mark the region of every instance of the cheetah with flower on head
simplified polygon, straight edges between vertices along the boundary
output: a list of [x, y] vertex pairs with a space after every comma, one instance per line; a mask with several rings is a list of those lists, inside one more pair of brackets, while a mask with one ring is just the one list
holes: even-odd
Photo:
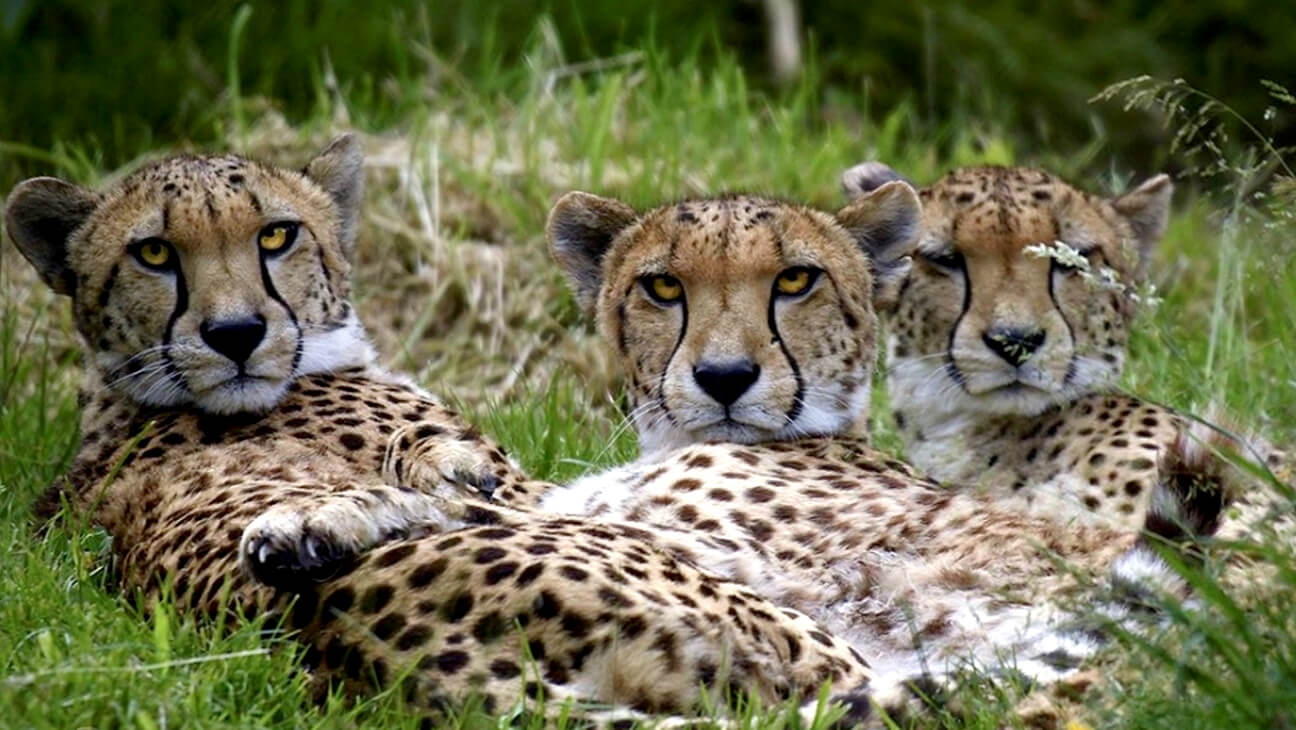
[[[774, 606], [743, 586], [700, 571], [687, 557], [686, 535], [670, 553], [642, 527], [555, 517], [499, 526], [498, 508], [474, 499], [496, 488], [523, 495], [528, 487], [497, 447], [417, 388], [379, 367], [349, 300], [350, 265], [363, 180], [359, 143], [343, 136], [299, 173], [232, 156], [171, 158], [144, 167], [101, 194], [50, 177], [24, 181], [7, 198], [5, 226], [18, 248], [54, 290], [69, 296], [86, 353], [81, 446], [71, 470], [42, 497], [37, 513], [48, 518], [65, 504], [108, 530], [125, 590], [149, 607], [164, 597], [191, 614], [277, 614], [307, 647], [306, 660], [317, 676], [363, 690], [400, 680], [411, 706], [435, 712], [475, 694], [488, 710], [503, 711], [527, 695], [613, 703], [626, 711], [689, 712], [705, 692], [733, 689], [765, 700], [812, 697], [825, 681], [849, 688], [866, 686], [871, 674], [860, 656], [805, 616]], [[456, 530], [452, 535], [424, 534], [433, 526]], [[361, 550], [382, 541], [395, 543], [361, 555]], [[293, 600], [268, 586], [291, 586]]]
[[[1025, 168], [980, 167], [955, 170], [920, 192], [924, 208], [921, 236], [895, 260], [897, 274], [877, 300], [888, 329], [887, 387], [908, 458], [940, 481], [978, 487], [1027, 512], [1068, 522], [1077, 520], [1129, 527], [1144, 524], [1156, 487], [1186, 452], [1204, 448], [1242, 449], [1232, 438], [1206, 430], [1190, 436], [1190, 420], [1170, 409], [1115, 392], [1151, 253], [1166, 228], [1173, 185], [1166, 175], [1158, 175], [1117, 198], [1106, 199], [1084, 193], [1045, 171]], [[883, 164], [869, 161], [844, 172], [841, 182], [849, 198], [859, 196], [901, 177]], [[1242, 476], [1215, 459], [1216, 479], [1239, 480]], [[1255, 490], [1237, 483], [1228, 488], [1238, 497]], [[1172, 502], [1154, 519], [1173, 518]]]

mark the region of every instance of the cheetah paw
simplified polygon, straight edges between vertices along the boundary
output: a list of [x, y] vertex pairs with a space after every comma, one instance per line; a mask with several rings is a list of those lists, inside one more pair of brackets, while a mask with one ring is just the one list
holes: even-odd
[[450, 436], [422, 436], [416, 424], [393, 433], [384, 459], [383, 470], [384, 481], [392, 485], [409, 487], [426, 494], [438, 494], [449, 490], [449, 497], [463, 497], [490, 498], [501, 483], [492, 471], [492, 463], [483, 452], [481, 445], [473, 441], [457, 439]]
[[311, 501], [274, 506], [262, 513], [245, 528], [240, 544], [239, 559], [246, 572], [258, 581], [275, 588], [290, 589], [332, 578], [350, 569], [359, 554], [379, 544], [401, 538], [457, 529], [465, 526], [465, 505], [460, 501], [450, 500], [404, 487], [374, 486], [331, 493]]
[[295, 508], [275, 507], [261, 514], [246, 527], [241, 538], [239, 557], [245, 572], [261, 583], [277, 589], [291, 590], [324, 581], [346, 572], [365, 545], [367, 535], [348, 534], [345, 525], [331, 522], [330, 515], [337, 510], [315, 510], [312, 515]]

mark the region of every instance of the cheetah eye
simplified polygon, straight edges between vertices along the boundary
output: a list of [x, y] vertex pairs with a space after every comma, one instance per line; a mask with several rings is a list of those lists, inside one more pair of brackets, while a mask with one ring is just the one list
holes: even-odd
[[962, 269], [964, 265], [964, 257], [959, 251], [952, 251], [947, 253], [936, 253], [920, 252], [920, 258], [935, 268], [945, 271], [956, 271]]
[[807, 293], [810, 288], [822, 272], [818, 269], [807, 267], [792, 267], [780, 273], [775, 282], [776, 293], [785, 296], [797, 296]]
[[164, 239], [153, 237], [134, 242], [128, 250], [136, 260], [147, 268], [162, 271], [174, 269], [175, 255], [172, 245]]
[[294, 222], [278, 222], [265, 226], [258, 235], [258, 243], [261, 250], [267, 254], [278, 255], [290, 248], [297, 238], [299, 224]]
[[664, 304], [671, 304], [680, 300], [683, 295], [683, 284], [677, 279], [669, 275], [650, 275], [642, 278], [641, 282], [645, 290], [654, 301]]

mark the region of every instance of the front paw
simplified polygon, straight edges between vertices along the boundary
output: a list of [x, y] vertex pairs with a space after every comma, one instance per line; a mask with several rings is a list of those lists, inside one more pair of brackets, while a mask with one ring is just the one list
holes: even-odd
[[436, 494], [451, 498], [491, 498], [501, 481], [493, 471], [494, 465], [483, 444], [471, 439], [457, 438], [439, 429], [425, 425], [414, 424], [396, 431], [392, 436], [384, 459], [383, 472], [384, 481], [394, 486], [408, 487], [425, 494]]
[[301, 510], [285, 507], [276, 507], [264, 512], [245, 528], [240, 544], [240, 562], [245, 572], [259, 582], [276, 589], [295, 591], [340, 575], [349, 569], [360, 550], [359, 541], [347, 539], [317, 519], [313, 519]]

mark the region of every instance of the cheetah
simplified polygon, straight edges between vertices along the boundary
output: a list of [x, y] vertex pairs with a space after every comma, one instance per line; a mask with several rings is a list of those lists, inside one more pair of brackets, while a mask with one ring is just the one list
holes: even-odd
[[[1049, 610], [1082, 597], [1107, 575], [1124, 589], [1183, 587], [1147, 544], [1149, 539], [1185, 539], [1212, 530], [1226, 498], [1217, 461], [1181, 443], [1158, 456], [1166, 469], [1154, 487], [1163, 507], [1146, 522], [1132, 525], [1072, 525], [1028, 515], [992, 491], [948, 490], [914, 469], [869, 447], [852, 429], [867, 418], [880, 309], [904, 272], [902, 258], [924, 231], [926, 216], [908, 184], [894, 180], [858, 196], [832, 220], [813, 210], [748, 196], [686, 202], [638, 213], [618, 201], [573, 192], [559, 201], [548, 219], [549, 244], [581, 303], [628, 373], [630, 413], [646, 459], [544, 494], [540, 509], [667, 524], [675, 521], [763, 549], [779, 577], [765, 595], [811, 614], [858, 647], [884, 676], [912, 676], [958, 659], [995, 668], [994, 654], [1014, 654], [1015, 669], [1039, 680], [1055, 679], [1092, 649]], [[777, 593], [789, 577], [804, 573], [818, 589]], [[1088, 582], [1057, 575], [1058, 557], [1088, 572]], [[1022, 608], [1024, 614], [994, 616], [985, 606]]]
[[[644, 447], [640, 460], [563, 485], [530, 484], [524, 493], [506, 484], [493, 492], [492, 524], [511, 528], [553, 513], [640, 526], [670, 545], [681, 527], [697, 542], [671, 549], [704, 571], [746, 584], [768, 601], [806, 614], [865, 657], [875, 672], [866, 697], [886, 710], [906, 708], [905, 689], [940, 687], [965, 666], [1046, 683], [1065, 677], [1100, 645], [1086, 612], [1097, 607], [1106, 618], [1126, 618], [1129, 592], [1183, 590], [1136, 530], [1068, 526], [1003, 509], [986, 495], [944, 488], [850, 434], [866, 415], [877, 333], [872, 290], [886, 259], [871, 252], [903, 249], [919, 230], [921, 210], [913, 188], [899, 182], [879, 188], [833, 215], [790, 203], [743, 195], [686, 201], [640, 212], [616, 200], [576, 192], [564, 196], [551, 211], [547, 228], [551, 250], [628, 374], [630, 415]], [[349, 542], [346, 531], [319, 524], [314, 537], [332, 544]], [[290, 540], [301, 531], [287, 519], [281, 533]]]
[[[1126, 358], [1130, 324], [1136, 312], [1149, 258], [1166, 227], [1173, 185], [1168, 176], [1159, 174], [1117, 198], [1106, 199], [1085, 193], [1047, 172], [1026, 168], [980, 167], [955, 170], [920, 192], [923, 205], [922, 234], [911, 249], [887, 253], [895, 272], [875, 300], [888, 326], [886, 383], [907, 458], [939, 481], [981, 489], [1026, 512], [1056, 519], [1132, 528], [1144, 524], [1168, 452], [1194, 450], [1184, 439], [1253, 456], [1273, 452], [1244, 445], [1208, 428], [1194, 436], [1193, 421], [1171, 409], [1118, 392], [1115, 385]], [[841, 182], [849, 198], [901, 178], [881, 163], [868, 162], [845, 171]], [[1242, 481], [1242, 475], [1219, 465], [1217, 477]], [[1235, 484], [1235, 495], [1251, 491]]]
[[[362, 156], [358, 140], [346, 135], [297, 172], [233, 156], [179, 156], [149, 164], [101, 193], [50, 177], [27, 180], [12, 191], [5, 208], [6, 230], [47, 285], [69, 298], [85, 352], [80, 448], [69, 471], [37, 502], [38, 517], [68, 511], [87, 516], [109, 533], [123, 591], [147, 610], [163, 599], [197, 618], [230, 614], [263, 618], [305, 644], [305, 663], [322, 688], [337, 684], [361, 693], [396, 684], [431, 726], [438, 714], [472, 696], [499, 713], [533, 699], [591, 701], [611, 705], [609, 717], [693, 711], [706, 694], [740, 693], [766, 701], [813, 699], [823, 684], [864, 692], [873, 674], [859, 653], [802, 613], [772, 604], [745, 585], [700, 570], [686, 552], [691, 541], [667, 550], [661, 536], [633, 525], [553, 515], [505, 526], [483, 497], [500, 488], [522, 495], [529, 488], [500, 449], [410, 382], [379, 367], [350, 299], [350, 273], [363, 186]], [[283, 535], [284, 524], [350, 526], [352, 543], [316, 541], [309, 530]]]

